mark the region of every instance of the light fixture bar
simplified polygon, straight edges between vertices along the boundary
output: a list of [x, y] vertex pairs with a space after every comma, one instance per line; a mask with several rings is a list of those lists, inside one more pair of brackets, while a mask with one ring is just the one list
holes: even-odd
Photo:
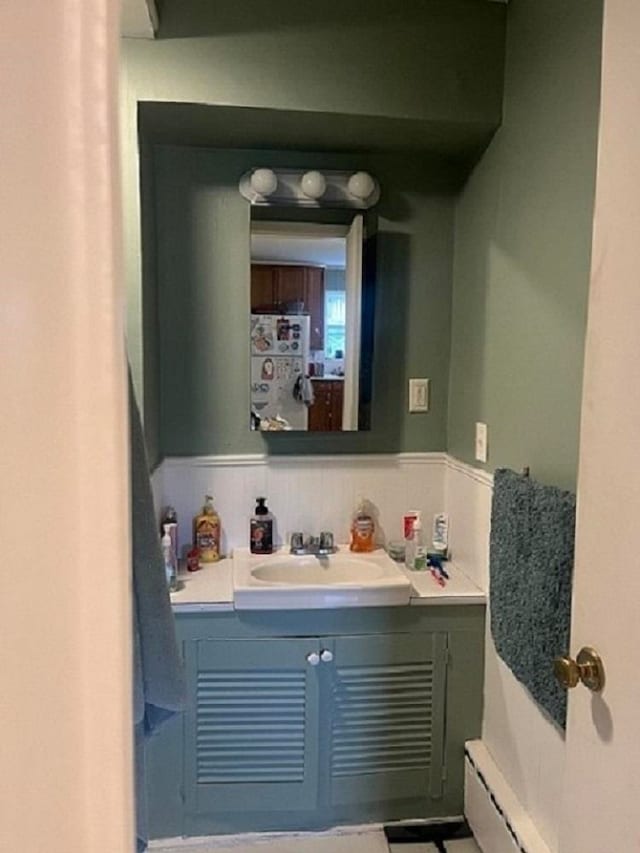
[[309, 169], [285, 169], [260, 166], [251, 169], [242, 175], [239, 184], [240, 193], [253, 205], [262, 206], [285, 206], [319, 208], [346, 208], [367, 209], [378, 203], [380, 196], [380, 187], [378, 181], [366, 171], [344, 171]]

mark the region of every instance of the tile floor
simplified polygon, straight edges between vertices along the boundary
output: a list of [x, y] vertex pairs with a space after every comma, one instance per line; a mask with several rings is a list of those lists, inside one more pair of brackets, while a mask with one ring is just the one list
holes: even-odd
[[389, 849], [390, 853], [441, 853], [442, 849], [448, 853], [481, 853], [480, 849], [472, 838], [462, 840], [443, 841], [443, 845], [440, 849], [435, 843], [393, 843], [389, 845]]
[[290, 833], [279, 835], [241, 835], [234, 837], [228, 837], [152, 842], [149, 847], [150, 853], [390, 853], [383, 830], [361, 829], [363, 830], [340, 830], [323, 833], [306, 833], [300, 834]]
[[152, 842], [149, 849], [161, 853], [444, 853], [482, 853], [472, 839], [445, 841], [441, 847], [433, 843], [411, 842], [387, 844], [384, 833], [380, 830], [339, 834], [287, 835], [272, 837], [246, 836], [233, 839], [206, 839], [170, 842]]

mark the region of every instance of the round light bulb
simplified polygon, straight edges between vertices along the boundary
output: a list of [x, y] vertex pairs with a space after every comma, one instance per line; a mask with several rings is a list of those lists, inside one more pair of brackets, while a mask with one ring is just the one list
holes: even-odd
[[274, 171], [268, 168], [258, 168], [252, 173], [250, 181], [253, 190], [260, 195], [265, 197], [274, 193], [277, 187], [278, 183], [277, 177]]
[[323, 174], [317, 170], [312, 170], [303, 175], [300, 183], [301, 189], [305, 196], [312, 199], [318, 199], [323, 196], [326, 190], [326, 180]]
[[350, 194], [359, 199], [364, 200], [371, 196], [375, 188], [375, 183], [372, 177], [367, 173], [363, 171], [355, 172], [349, 179], [348, 184], [348, 190]]

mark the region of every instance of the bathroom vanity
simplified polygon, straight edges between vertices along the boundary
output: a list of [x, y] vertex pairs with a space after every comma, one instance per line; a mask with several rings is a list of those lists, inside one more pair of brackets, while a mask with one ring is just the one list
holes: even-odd
[[463, 810], [463, 742], [480, 735], [483, 667], [484, 606], [482, 594], [452, 566], [450, 586], [444, 591], [425, 573], [415, 580], [408, 603], [400, 605], [303, 609], [235, 609], [231, 560], [225, 560], [188, 578], [185, 588], [173, 596], [179, 639], [183, 649], [188, 685], [187, 712], [168, 723], [150, 743], [148, 762], [150, 836], [155, 837], [190, 836], [258, 830], [317, 829], [334, 825], [460, 815]]

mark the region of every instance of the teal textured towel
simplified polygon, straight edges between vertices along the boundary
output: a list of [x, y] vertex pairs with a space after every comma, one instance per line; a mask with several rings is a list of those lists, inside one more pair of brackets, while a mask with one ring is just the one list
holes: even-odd
[[134, 624], [133, 632], [134, 648], [134, 682], [133, 686], [136, 760], [136, 793], [138, 850], [146, 850], [146, 808], [144, 774], [144, 739], [153, 734], [162, 723], [184, 708], [185, 686], [183, 668], [176, 639], [174, 617], [171, 608], [154, 509], [141, 421], [131, 380], [129, 376], [130, 451], [131, 473], [131, 518]]
[[576, 498], [571, 492], [543, 485], [507, 469], [499, 469], [495, 471], [491, 521], [490, 550], [490, 602], [492, 635], [498, 654], [545, 712], [563, 729], [566, 724], [566, 691], [557, 684], [553, 674], [553, 658], [568, 653], [571, 616], [571, 603], [574, 551]]

